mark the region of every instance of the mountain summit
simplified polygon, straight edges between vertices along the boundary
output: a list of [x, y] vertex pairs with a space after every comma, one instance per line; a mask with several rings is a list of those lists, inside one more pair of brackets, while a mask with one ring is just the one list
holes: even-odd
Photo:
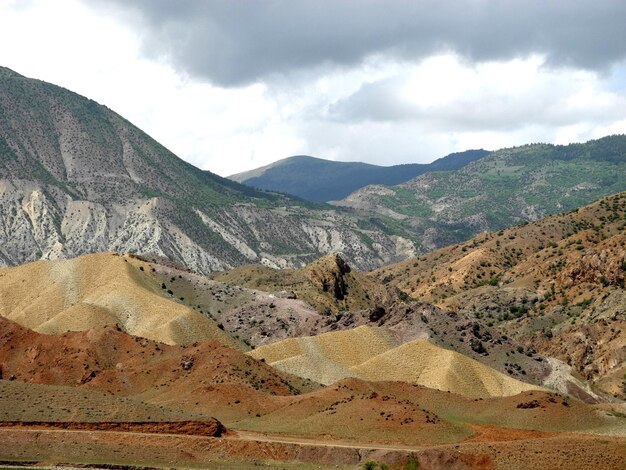
[[342, 199], [362, 187], [374, 184], [393, 185], [403, 183], [426, 172], [458, 169], [475, 160], [486, 156], [489, 152], [482, 150], [469, 150], [464, 152], [454, 153], [428, 164], [405, 164], [390, 166], [380, 166], [357, 162], [336, 162], [308, 156], [295, 156], [280, 160], [272, 164], [249, 171], [230, 176], [231, 180], [264, 190], [278, 191], [294, 195], [310, 201], [325, 202]]
[[0, 68], [0, 241], [0, 265], [13, 265], [35, 260], [71, 257], [86, 253], [103, 251], [134, 252], [167, 257], [193, 270], [207, 273], [245, 263], [258, 262], [277, 267], [299, 266], [333, 250], [342, 250], [354, 265], [362, 269], [403, 258], [412, 253], [412, 242], [379, 231], [359, 229], [357, 218], [326, 206], [319, 206], [277, 194], [257, 191], [197, 168], [183, 161], [125, 119], [104, 106], [63, 88], [22, 76], [6, 68]]

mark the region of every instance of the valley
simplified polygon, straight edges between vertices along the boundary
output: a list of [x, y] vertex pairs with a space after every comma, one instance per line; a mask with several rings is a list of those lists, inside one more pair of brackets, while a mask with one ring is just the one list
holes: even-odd
[[531, 144], [491, 151], [475, 150], [454, 153], [428, 164], [382, 166], [294, 157], [226, 179], [185, 162], [114, 111], [67, 89], [0, 69], [0, 463], [33, 466], [113, 466], [149, 468], [359, 468], [428, 469], [625, 468], [626, 455], [626, 136], [620, 134], [570, 145]]
[[[590, 380], [572, 360], [525, 333], [524, 325], [564, 307], [562, 300], [549, 299], [512, 319], [496, 318], [494, 309], [461, 299], [487, 299], [504, 312], [510, 297], [498, 292], [517, 288], [518, 277], [527, 291], [542, 287], [525, 276], [543, 274], [547, 284], [561, 278], [523, 264], [544, 258], [529, 255], [551, 247], [538, 236], [543, 231], [567, 260], [581, 250], [567, 238], [586, 235], [569, 231], [604, 222], [598, 235], [608, 267], [622, 255], [623, 194], [617, 194], [573, 212], [491, 234], [403, 263], [368, 273], [356, 272], [338, 255], [327, 256], [300, 270], [274, 270], [261, 266], [245, 266], [209, 278], [162, 259], [104, 253], [67, 260], [37, 262], [0, 270], [2, 305], [0, 345], [0, 436], [12, 445], [0, 457], [12, 461], [40, 461], [166, 465], [174, 459], [178, 465], [266, 466], [311, 464], [357, 466], [373, 460], [401, 468], [414, 460], [423, 468], [520, 468], [537, 462], [527, 448], [540, 452], [543, 461], [578, 469], [595, 459], [617, 469], [622, 465], [626, 420], [619, 390], [607, 386], [624, 365], [618, 334], [609, 348], [587, 357], [597, 361], [600, 380]], [[605, 288], [601, 275], [617, 284], [593, 310], [594, 318], [606, 318], [615, 331], [623, 331], [619, 306], [624, 294], [619, 273], [594, 262], [592, 274], [576, 275]], [[543, 338], [575, 345], [569, 337], [586, 317], [582, 314], [551, 327], [552, 338], [542, 329]], [[491, 267], [501, 284], [471, 282], [482, 270], [480, 251], [494, 255]], [[462, 258], [477, 264], [467, 267], [466, 278], [437, 279]], [[508, 253], [514, 239], [529, 240], [518, 259]], [[601, 370], [608, 354], [616, 354], [617, 367]], [[558, 266], [567, 272], [580, 261], [575, 257]], [[47, 289], [25, 289], [27, 279]], [[565, 285], [574, 300], [577, 282]], [[171, 327], [153, 329], [165, 320]], [[456, 265], [452, 275], [464, 272]]]

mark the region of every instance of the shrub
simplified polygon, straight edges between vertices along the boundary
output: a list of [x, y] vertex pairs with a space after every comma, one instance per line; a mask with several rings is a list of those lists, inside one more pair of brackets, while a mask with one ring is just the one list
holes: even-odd
[[363, 464], [363, 469], [366, 470], [374, 470], [378, 466], [376, 462], [372, 461], [368, 461]]
[[419, 465], [417, 461], [415, 459], [411, 458], [410, 457], [404, 465], [404, 470], [417, 470], [419, 469]]

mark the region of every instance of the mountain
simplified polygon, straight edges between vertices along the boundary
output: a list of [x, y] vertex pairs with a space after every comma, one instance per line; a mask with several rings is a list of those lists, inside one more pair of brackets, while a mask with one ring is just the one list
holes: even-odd
[[515, 339], [533, 351], [560, 359], [600, 390], [621, 398], [626, 398], [626, 289], [626, 193], [618, 193], [571, 212], [516, 226], [497, 232], [479, 235], [465, 243], [446, 247], [417, 258], [379, 269], [373, 273], [381, 283], [404, 290], [405, 294], [483, 321], [504, 335]]
[[363, 269], [404, 258], [413, 252], [412, 242], [375, 228], [362, 228], [358, 217], [332, 208], [273, 193], [260, 192], [194, 167], [177, 157], [129, 122], [104, 106], [57, 86], [24, 77], [6, 68], [0, 69], [0, 265], [13, 265], [40, 259], [67, 258], [90, 252], [133, 252], [163, 256], [197, 271], [206, 273], [252, 262], [260, 262], [277, 267], [298, 267], [326, 253], [340, 250], [356, 266]]
[[375, 185], [362, 188], [341, 201], [333, 202], [336, 206], [350, 208], [364, 215], [369, 215], [372, 228], [381, 223], [388, 227], [395, 227], [395, 234], [412, 238], [422, 252], [465, 240], [480, 232], [497, 230], [522, 222], [536, 220], [551, 214], [569, 211], [606, 195], [626, 190], [626, 135], [615, 135], [585, 143], [562, 146], [535, 144], [499, 150], [454, 171], [427, 173], [398, 186]]
[[405, 164], [390, 166], [380, 166], [358, 162], [336, 162], [308, 156], [295, 156], [283, 159], [263, 167], [230, 176], [229, 179], [256, 188], [295, 195], [309, 201], [324, 202], [343, 199], [353, 192], [365, 186], [374, 184], [385, 185], [396, 185], [428, 172], [458, 169], [473, 161], [481, 158], [490, 153], [481, 149], [450, 154], [429, 164]]

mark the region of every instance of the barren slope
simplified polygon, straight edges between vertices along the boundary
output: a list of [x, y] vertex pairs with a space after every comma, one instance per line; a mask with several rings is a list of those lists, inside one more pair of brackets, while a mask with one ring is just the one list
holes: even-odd
[[101, 422], [163, 422], [195, 420], [211, 420], [210, 416], [188, 410], [170, 408], [160, 405], [155, 405], [124, 397], [119, 397], [103, 392], [68, 386], [45, 385], [18, 381], [0, 380], [0, 422], [96, 423]]
[[152, 403], [169, 405], [175, 408], [185, 408], [217, 417], [221, 420], [231, 420], [267, 408], [271, 409], [281, 405], [284, 396], [314, 389], [316, 385], [293, 376], [282, 373], [233, 349], [216, 343], [200, 343], [186, 347], [169, 345], [131, 336], [112, 327], [81, 332], [73, 332], [60, 335], [43, 335], [24, 328], [0, 316], [0, 378], [44, 384], [83, 387], [135, 398]]
[[[539, 391], [529, 391], [513, 396], [476, 399], [401, 382], [365, 382], [353, 378], [349, 378], [314, 392], [293, 398], [289, 405], [263, 415], [236, 423], [236, 427], [290, 435], [318, 436], [328, 441], [339, 439], [374, 442], [384, 444], [408, 444], [417, 443], [421, 445], [479, 439], [482, 434], [474, 424], [491, 424], [495, 435], [500, 430], [502, 440], [510, 440], [510, 430], [501, 428], [525, 429], [546, 432], [594, 432], [625, 436], [626, 419], [556, 394]], [[485, 438], [494, 439], [493, 435]]]
[[0, 268], [0, 315], [41, 333], [58, 334], [68, 331], [77, 331], [117, 324], [126, 332], [170, 344], [188, 344], [198, 341], [216, 340], [224, 344], [240, 348], [245, 347], [219, 329], [214, 321], [184, 306], [164, 297], [149, 281], [146, 274], [132, 264], [137, 262], [131, 258], [106, 253], [83, 256], [75, 259], [37, 262], [13, 268]]
[[527, 390], [540, 389], [539, 387], [516, 380], [463, 355], [434, 345], [425, 340], [414, 340], [396, 348], [385, 329], [362, 326], [354, 329], [328, 333], [313, 337], [289, 339], [260, 347], [248, 354], [263, 360], [280, 370], [323, 383], [329, 384], [346, 377], [357, 377], [365, 380], [382, 381], [402, 381], [422, 385], [444, 391], [449, 391], [472, 398], [513, 395]]
[[493, 233], [480, 235], [466, 243], [447, 247], [418, 258], [380, 269], [373, 273], [382, 283], [400, 288], [412, 296], [474, 317], [496, 327], [501, 333], [515, 338], [543, 354], [554, 356], [572, 365], [577, 372], [609, 394], [625, 397], [624, 376], [626, 369], [626, 292], [623, 287], [626, 271], [626, 193], [620, 193], [600, 200], [576, 211]]

